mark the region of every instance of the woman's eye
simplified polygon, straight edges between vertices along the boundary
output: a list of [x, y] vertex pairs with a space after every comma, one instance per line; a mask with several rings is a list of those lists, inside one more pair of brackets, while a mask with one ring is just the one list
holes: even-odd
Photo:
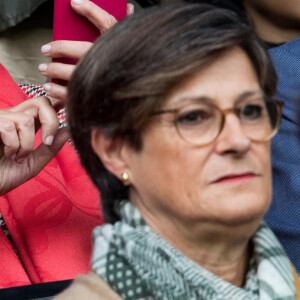
[[258, 104], [250, 104], [252, 105], [247, 105], [241, 109], [240, 113], [240, 117], [243, 119], [252, 120], [256, 120], [262, 117], [263, 113], [264, 109], [265, 110], [263, 106]]
[[207, 120], [211, 117], [211, 115], [210, 113], [203, 110], [194, 110], [192, 111], [183, 113], [180, 115], [178, 117], [176, 121], [178, 124], [187, 125], [197, 125]]

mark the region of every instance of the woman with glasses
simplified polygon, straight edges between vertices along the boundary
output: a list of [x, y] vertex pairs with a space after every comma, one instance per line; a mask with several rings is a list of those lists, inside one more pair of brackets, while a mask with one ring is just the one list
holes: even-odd
[[100, 299], [184, 299], [296, 299], [299, 284], [297, 275], [276, 238], [262, 219], [272, 199], [270, 155], [270, 140], [277, 132], [281, 116], [281, 103], [271, 100], [276, 88], [276, 76], [267, 53], [248, 27], [240, 24], [238, 17], [234, 13], [208, 5], [191, 4], [144, 10], [118, 24], [99, 39], [79, 64], [69, 85], [68, 108], [71, 133], [82, 162], [101, 193], [102, 206], [108, 224], [95, 228], [93, 238], [92, 273], [77, 278], [72, 286], [57, 298]]

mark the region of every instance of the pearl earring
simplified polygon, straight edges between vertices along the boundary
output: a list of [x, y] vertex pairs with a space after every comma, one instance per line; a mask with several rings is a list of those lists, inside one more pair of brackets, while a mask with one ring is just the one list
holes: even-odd
[[124, 186], [128, 186], [130, 185], [129, 176], [127, 172], [123, 172], [122, 175], [122, 183]]

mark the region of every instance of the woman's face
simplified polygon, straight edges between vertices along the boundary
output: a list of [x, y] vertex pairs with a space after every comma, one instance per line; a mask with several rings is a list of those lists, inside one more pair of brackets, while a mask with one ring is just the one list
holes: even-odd
[[[165, 218], [178, 222], [211, 222], [231, 225], [255, 220], [259, 222], [269, 206], [271, 198], [270, 149], [270, 142], [252, 142], [243, 132], [238, 119], [235, 115], [228, 113], [223, 129], [216, 140], [204, 146], [195, 146], [188, 143], [179, 136], [173, 123], [169, 121], [173, 114], [165, 114], [153, 117], [153, 121], [143, 133], [143, 150], [137, 153], [132, 150], [128, 150], [128, 170], [131, 183], [131, 199], [139, 208], [143, 216], [161, 220]], [[221, 109], [233, 108], [240, 100], [255, 99], [262, 97], [262, 93], [254, 70], [246, 54], [238, 47], [225, 52], [211, 64], [175, 88], [167, 97], [162, 109], [173, 109], [189, 103], [189, 99], [204, 98]]]
[[243, 5], [248, 17], [254, 24], [255, 30], [262, 39], [269, 42], [278, 43], [286, 42], [298, 37], [300, 32], [300, 0], [290, 0], [286, 1], [278, 0], [243, 0]]
[[287, 21], [292, 25], [295, 21], [299, 26], [300, 22], [300, 0], [291, 0], [287, 1], [277, 0], [243, 0], [243, 4], [246, 8], [251, 7], [265, 15], [266, 18], [275, 19], [280, 23], [283, 21]]

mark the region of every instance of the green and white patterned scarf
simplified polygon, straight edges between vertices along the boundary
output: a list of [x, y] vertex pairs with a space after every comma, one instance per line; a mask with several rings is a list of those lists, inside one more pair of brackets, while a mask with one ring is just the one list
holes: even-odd
[[254, 256], [250, 264], [250, 268], [244, 288], [239, 288], [221, 279], [192, 261], [177, 250], [165, 240], [154, 232], [143, 220], [138, 210], [129, 201], [123, 201], [120, 205], [119, 212], [122, 220], [113, 225], [108, 224], [95, 228], [93, 234], [94, 240], [92, 262], [92, 268], [100, 276], [125, 300], [157, 299], [172, 300], [251, 300], [261, 299], [266, 300], [296, 300], [294, 282], [290, 262], [278, 241], [266, 224], [262, 222], [252, 239], [254, 246]]

